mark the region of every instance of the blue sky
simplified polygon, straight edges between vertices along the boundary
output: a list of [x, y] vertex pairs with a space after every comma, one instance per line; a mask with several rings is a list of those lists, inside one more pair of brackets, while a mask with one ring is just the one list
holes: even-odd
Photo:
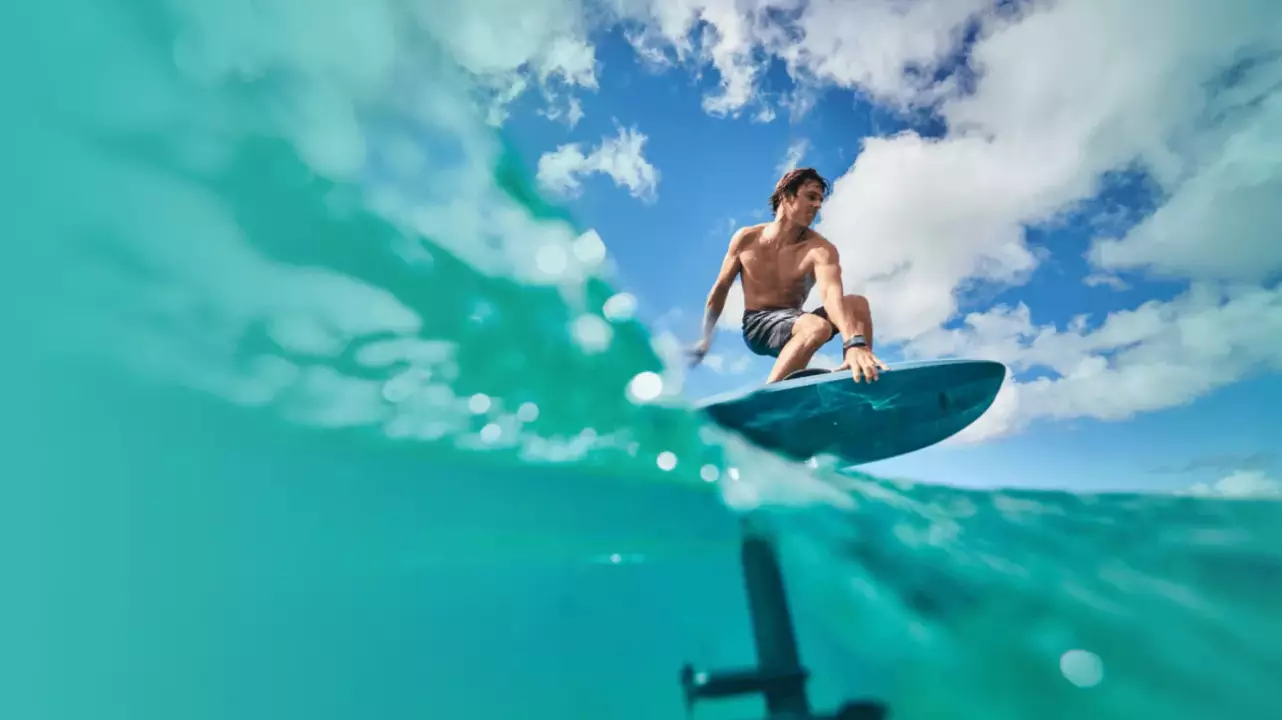
[[[846, 289], [871, 298], [882, 359], [965, 355], [1003, 360], [1015, 371], [1001, 399], [964, 438], [871, 469], [966, 484], [1175, 490], [1247, 472], [1264, 484], [1275, 472], [1268, 428], [1282, 426], [1279, 342], [1282, 308], [1277, 281], [1282, 259], [1267, 228], [1279, 214], [1264, 197], [1282, 186], [1277, 163], [1244, 161], [1276, 140], [1278, 62], [1240, 59], [1280, 39], [1256, 29], [1260, 8], [1242, 3], [1208, 33], [1196, 34], [1184, 22], [1199, 10], [1181, 4], [1159, 42], [1132, 43], [1130, 32], [1150, 20], [1134, 8], [1097, 18], [1093, 0], [1044, 7], [1025, 3], [1025, 16], [1002, 15], [988, 2], [923, 3], [906, 16], [883, 12], [886, 3], [762, 3], [750, 17], [741, 6], [712, 0], [683, 4], [654, 1], [621, 4], [626, 22], [574, 25], [578, 62], [557, 81], [545, 55], [539, 70], [546, 77], [508, 104], [502, 127], [551, 196], [566, 205], [581, 228], [596, 230], [610, 251], [620, 289], [638, 298], [638, 311], [667, 350], [695, 341], [704, 299], [733, 229], [767, 219], [765, 202], [791, 150], [837, 184], [817, 226], [842, 249]], [[684, 374], [683, 393], [692, 398], [752, 384], [763, 378], [772, 361], [747, 354], [733, 322], [741, 308], [732, 297], [710, 364]], [[1093, 56], [1064, 61], [1075, 39], [1094, 42]], [[607, 163], [592, 166], [593, 151], [619, 141]], [[666, 54], [665, 65], [641, 61], [656, 50]], [[563, 111], [577, 103], [574, 123]]]

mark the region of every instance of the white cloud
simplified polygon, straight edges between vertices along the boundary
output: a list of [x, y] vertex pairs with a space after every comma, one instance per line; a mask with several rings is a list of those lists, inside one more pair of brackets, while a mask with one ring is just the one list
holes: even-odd
[[763, 67], [753, 53], [758, 41], [758, 13], [771, 5], [765, 2], [729, 0], [606, 0], [620, 18], [642, 22], [641, 30], [629, 34], [629, 38], [638, 52], [651, 63], [666, 63], [667, 53], [671, 51], [677, 63], [695, 60], [712, 64], [720, 76], [719, 92], [705, 96], [702, 107], [710, 114], [736, 116], [753, 101], [757, 83]]
[[726, 330], [739, 331], [742, 327], [742, 319], [745, 309], [745, 299], [741, 282], [736, 280], [728, 292], [721, 316], [718, 318], [717, 327]]
[[799, 164], [810, 147], [810, 141], [806, 138], [800, 138], [790, 143], [784, 157], [776, 170], [781, 175], [798, 167]]
[[[1121, 239], [1100, 239], [1089, 254], [1095, 265], [1111, 270], [1150, 269], [1162, 275], [1180, 277], [1212, 277], [1239, 280], [1262, 280], [1282, 266], [1282, 243], [1276, 242], [1275, 231], [1282, 223], [1282, 155], [1282, 94], [1275, 92], [1263, 100], [1238, 131], [1206, 151], [1187, 179], [1175, 184], [1170, 201]], [[1276, 70], [1262, 77], [1275, 84], [1282, 80], [1282, 62]]]
[[1257, 470], [1243, 470], [1230, 474], [1211, 484], [1197, 483], [1182, 493], [1206, 497], [1214, 497], [1240, 499], [1282, 499], [1282, 484]]
[[1282, 80], [1282, 63], [1257, 64], [1232, 94], [1208, 98], [1205, 88], [1245, 54], [1282, 50], [1282, 24], [1260, 21], [1279, 17], [1278, 5], [1247, 0], [1227, 4], [1211, 15], [1195, 2], [1164, 3], [1159, 13], [1137, 3], [1119, 5], [1101, 0], [1068, 0], [1004, 21], [990, 21], [988, 33], [974, 48], [974, 65], [982, 72], [973, 95], [946, 97], [939, 107], [951, 130], [941, 141], [927, 141], [911, 134], [869, 141], [854, 167], [838, 181], [821, 225], [849, 256], [846, 277], [874, 297], [888, 337], [912, 338], [946, 321], [957, 310], [956, 289], [968, 281], [1019, 282], [1037, 265], [1024, 243], [1023, 225], [1047, 220], [1091, 196], [1101, 173], [1140, 163], [1171, 198], [1155, 215], [1120, 241], [1098, 243], [1091, 257], [1105, 270], [1147, 268], [1190, 276], [1258, 279], [1282, 265], [1277, 245], [1264, 238], [1279, 220], [1277, 204], [1266, 199], [1282, 175], [1277, 95], [1260, 100]]
[[846, 87], [858, 87], [880, 100], [898, 106], [908, 106], [933, 96], [941, 90], [931, 85], [929, 79], [934, 70], [960, 47], [966, 22], [993, 13], [993, 0], [920, 0], [911, 4], [895, 0], [817, 0], [807, 4], [796, 23], [800, 36], [789, 37], [780, 33], [764, 33], [777, 54], [787, 60], [791, 71], [799, 77]]
[[564, 107], [552, 105], [538, 113], [552, 121], [563, 121], [570, 129], [575, 128], [584, 115], [581, 102], [578, 97], [571, 97], [566, 100]]
[[1008, 433], [1035, 419], [1089, 417], [1105, 420], [1127, 419], [1137, 413], [1179, 406], [1258, 371], [1282, 371], [1282, 291], [1242, 285], [1225, 291], [1209, 284], [1200, 284], [1170, 302], [1148, 302], [1135, 309], [1111, 313], [1097, 327], [1088, 328], [1083, 317], [1063, 329], [1033, 324], [1028, 306], [1004, 307], [966, 316], [963, 328], [925, 333], [906, 346], [911, 354], [921, 356], [962, 355], [999, 360], [1015, 371], [1046, 370], [1052, 375], [1025, 382], [1009, 378], [993, 408], [957, 441], [978, 440]]
[[1130, 286], [1118, 276], [1098, 272], [1088, 275], [1083, 279], [1083, 283], [1089, 287], [1108, 287], [1120, 291], [1127, 290]]
[[1037, 261], [1025, 245], [1021, 220], [1051, 213], [1055, 206], [1039, 188], [1046, 185], [1033, 177], [1047, 168], [1029, 160], [1027, 168], [1018, 167], [1018, 152], [995, 150], [987, 140], [971, 137], [932, 141], [911, 135], [868, 140], [854, 168], [836, 181], [817, 228], [839, 247], [843, 260], [843, 282], [849, 292], [865, 293], [873, 304], [879, 337], [897, 341], [912, 338], [947, 321], [957, 310], [956, 290], [964, 281], [1017, 282], [1029, 276]]
[[[774, 118], [774, 105], [790, 110], [794, 117], [811, 108], [817, 87], [826, 84], [860, 88], [878, 99], [905, 107], [941, 90], [927, 83], [933, 71], [960, 46], [967, 20], [994, 15], [992, 0], [918, 0], [910, 4], [897, 0], [626, 0], [603, 0], [616, 17], [641, 25], [628, 33], [629, 40], [648, 64], [659, 65], [694, 63], [711, 66], [719, 78], [718, 88], [704, 97], [703, 108], [713, 115], [736, 116], [755, 105], [759, 119]], [[774, 99], [759, 87], [771, 57], [783, 60], [798, 86], [792, 91]], [[781, 26], [779, 18], [792, 18]]]
[[546, 189], [557, 194], [572, 196], [582, 192], [580, 177], [597, 172], [609, 176], [617, 186], [627, 188], [632, 196], [649, 201], [657, 198], [657, 188], [660, 172], [645, 159], [643, 152], [647, 137], [634, 128], [619, 128], [618, 137], [605, 138], [586, 155], [579, 143], [566, 144], [542, 155], [539, 160], [537, 175], [539, 183]]

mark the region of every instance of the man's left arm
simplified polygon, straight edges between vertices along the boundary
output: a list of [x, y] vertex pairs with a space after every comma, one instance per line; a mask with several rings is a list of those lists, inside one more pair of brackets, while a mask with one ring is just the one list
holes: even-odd
[[[836, 248], [826, 241], [816, 251], [814, 271], [824, 308], [841, 335], [844, 349], [846, 341], [857, 335], [867, 338], [867, 329], [864, 325], [864, 318], [851, 312], [844, 300], [845, 294], [841, 278], [840, 259]], [[842, 357], [857, 383], [864, 377], [871, 381], [878, 378], [878, 369], [889, 369], [872, 352], [868, 346], [853, 346], [842, 351]]]
[[841, 277], [840, 259], [837, 248], [826, 242], [815, 250], [814, 272], [824, 309], [840, 333], [843, 343], [855, 335], [866, 335], [866, 329], [861, 326], [861, 321], [850, 313], [844, 301], [845, 294]]

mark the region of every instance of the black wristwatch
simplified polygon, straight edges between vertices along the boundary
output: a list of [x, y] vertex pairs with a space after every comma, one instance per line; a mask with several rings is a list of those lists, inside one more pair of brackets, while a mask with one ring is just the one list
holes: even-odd
[[867, 347], [867, 343], [861, 334], [856, 334], [844, 341], [842, 347], [843, 353], [847, 350], [853, 347]]

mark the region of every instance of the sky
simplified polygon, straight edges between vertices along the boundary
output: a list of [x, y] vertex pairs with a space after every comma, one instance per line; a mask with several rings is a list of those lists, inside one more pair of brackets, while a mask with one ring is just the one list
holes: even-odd
[[[1012, 370], [1000, 395], [984, 418], [944, 445], [876, 465], [875, 470], [967, 484], [1238, 493], [1276, 489], [1273, 452], [1282, 396], [1282, 246], [1276, 240], [1282, 197], [1282, 8], [1268, 0], [1228, 0], [1212, 10], [1192, 0], [1158, 2], [934, 0], [484, 0], [441, 10], [455, 53], [485, 86], [488, 117], [516, 146], [543, 191], [606, 244], [619, 283], [670, 358], [697, 339], [704, 301], [734, 229], [769, 219], [767, 199], [783, 169], [813, 166], [834, 184], [815, 227], [840, 249], [845, 291], [864, 294], [872, 304], [878, 354], [886, 361], [954, 356], [997, 359]], [[735, 284], [707, 362], [680, 377], [682, 394], [693, 398], [761, 382], [773, 360], [748, 354], [738, 332], [743, 293]], [[834, 365], [838, 348], [833, 342], [814, 362]]]

